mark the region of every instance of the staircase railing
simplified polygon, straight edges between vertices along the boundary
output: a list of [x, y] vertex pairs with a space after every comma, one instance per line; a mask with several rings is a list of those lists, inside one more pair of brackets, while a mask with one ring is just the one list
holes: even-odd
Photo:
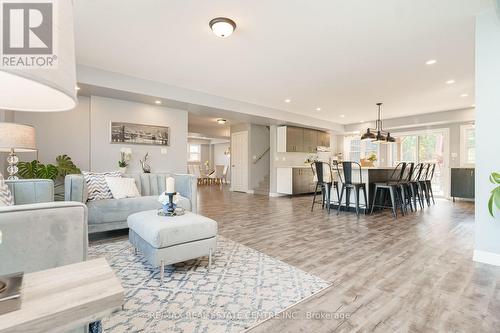
[[255, 164], [259, 162], [265, 155], [267, 153], [270, 151], [270, 147], [268, 147], [265, 151], [256, 158], [253, 163]]

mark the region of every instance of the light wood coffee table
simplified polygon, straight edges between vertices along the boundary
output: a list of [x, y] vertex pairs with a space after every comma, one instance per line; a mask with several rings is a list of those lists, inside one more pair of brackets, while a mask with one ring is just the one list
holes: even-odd
[[104, 258], [82, 262], [32, 273], [25, 274], [23, 280], [21, 309], [0, 316], [0, 333], [47, 332], [55, 333], [64, 332], [84, 326], [91, 322], [98, 320], [120, 309], [124, 302], [124, 291], [120, 282]]

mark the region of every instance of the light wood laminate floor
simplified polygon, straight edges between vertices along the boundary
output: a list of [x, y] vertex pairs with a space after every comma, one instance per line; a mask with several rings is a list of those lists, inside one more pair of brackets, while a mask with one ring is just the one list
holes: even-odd
[[388, 211], [357, 219], [354, 213], [328, 214], [318, 206], [310, 213], [311, 196], [275, 198], [219, 190], [217, 186], [204, 186], [199, 189], [199, 212], [218, 221], [221, 235], [263, 252], [333, 283], [331, 287], [290, 309], [295, 318], [274, 318], [254, 328], [250, 332], [341, 332], [362, 331], [371, 332], [500, 332], [500, 267], [472, 262], [474, 234], [474, 204], [469, 202], [452, 202], [438, 199], [436, 205], [394, 220]]

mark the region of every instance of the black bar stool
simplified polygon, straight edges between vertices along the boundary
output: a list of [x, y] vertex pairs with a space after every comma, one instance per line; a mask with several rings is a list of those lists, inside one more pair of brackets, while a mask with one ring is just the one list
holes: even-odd
[[[402, 197], [406, 199], [403, 202], [403, 206], [406, 213], [409, 205], [411, 212], [414, 212], [412, 203], [413, 195], [412, 187], [411, 183], [414, 171], [415, 171], [415, 162], [407, 162], [402, 179], [400, 182], [400, 190], [402, 193]], [[416, 204], [415, 202], [415, 212], [416, 210]]]
[[417, 198], [420, 208], [423, 209], [423, 199], [421, 195], [419, 183], [419, 181], [423, 172], [424, 168], [424, 164], [422, 163], [418, 163], [415, 167], [414, 172], [412, 178], [410, 182], [410, 186], [411, 194], [415, 208], [416, 211], [417, 209]]
[[[376, 182], [373, 200], [371, 210], [371, 215], [375, 207], [386, 208], [391, 208], [394, 217], [397, 218], [397, 209], [399, 205], [404, 216], [404, 204], [403, 204], [406, 200], [405, 193], [401, 189], [400, 185], [403, 178], [406, 166], [406, 162], [400, 162], [394, 169], [388, 181], [384, 182]], [[377, 205], [375, 204], [380, 190], [386, 190], [383, 197], [383, 202]], [[386, 206], [385, 199], [388, 191], [390, 195], [391, 206]], [[384, 191], [380, 191], [381, 194]]]
[[[359, 218], [359, 208], [364, 206], [365, 210], [365, 215], [368, 208], [368, 204], [366, 190], [366, 185], [362, 179], [362, 172], [360, 163], [354, 162], [345, 161], [341, 163], [335, 162], [334, 164], [336, 167], [338, 175], [338, 179], [342, 182], [342, 187], [338, 207], [337, 215], [339, 214], [342, 206], [342, 200], [345, 190], [346, 196], [346, 209], [349, 210], [350, 204], [350, 199], [351, 189], [354, 189], [355, 193], [355, 203], [356, 213]], [[353, 171], [353, 167], [359, 171], [359, 182], [353, 182], [352, 171]], [[365, 205], [360, 205], [359, 200], [360, 193], [361, 189], [363, 192]], [[342, 166], [342, 173], [339, 167], [340, 163]]]
[[420, 195], [422, 199], [423, 203], [425, 198], [425, 203], [426, 201], [429, 208], [430, 206], [430, 199], [429, 192], [427, 186], [427, 181], [430, 173], [431, 165], [430, 163], [426, 163], [428, 164], [423, 164], [423, 169], [418, 182], [418, 186]]
[[328, 206], [327, 207], [328, 213], [330, 213], [330, 208], [331, 199], [330, 201], [331, 191], [332, 187], [336, 189], [338, 198], [339, 196], [338, 182], [333, 180], [333, 177], [331, 165], [329, 163], [316, 161], [311, 164], [312, 171], [316, 178], [316, 183], [311, 211], [312, 213], [315, 203], [316, 205], [316, 198], [319, 187], [322, 193], [322, 210], [325, 206], [325, 202]]
[[433, 194], [432, 185], [432, 181], [433, 179], [436, 166], [435, 162], [434, 164], [433, 162], [430, 167], [430, 171], [425, 182], [426, 184], [426, 188], [427, 192], [430, 196], [434, 205], [435, 205], [435, 202]]

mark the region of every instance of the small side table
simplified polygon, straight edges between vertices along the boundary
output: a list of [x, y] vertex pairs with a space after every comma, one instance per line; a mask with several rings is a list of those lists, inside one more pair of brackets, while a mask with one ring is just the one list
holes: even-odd
[[0, 316], [0, 333], [47, 332], [55, 333], [68, 331], [88, 324], [121, 309], [124, 302], [124, 291], [120, 282], [104, 258], [97, 259], [36, 272], [25, 274], [22, 289], [22, 300], [21, 309]]

